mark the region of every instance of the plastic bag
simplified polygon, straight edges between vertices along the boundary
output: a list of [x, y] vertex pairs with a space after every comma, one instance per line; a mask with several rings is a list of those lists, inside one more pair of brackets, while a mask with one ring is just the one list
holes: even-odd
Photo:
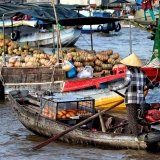
[[73, 65], [69, 62], [70, 61], [65, 60], [64, 61], [63, 70], [68, 72], [69, 71], [75, 66]]
[[69, 61], [74, 67], [69, 71], [66, 73], [68, 78], [72, 78], [76, 77], [76, 68], [73, 63], [72, 61]]
[[93, 68], [90, 66], [84, 66], [86, 67], [82, 69], [77, 75], [77, 77], [82, 78], [92, 78], [93, 76]]

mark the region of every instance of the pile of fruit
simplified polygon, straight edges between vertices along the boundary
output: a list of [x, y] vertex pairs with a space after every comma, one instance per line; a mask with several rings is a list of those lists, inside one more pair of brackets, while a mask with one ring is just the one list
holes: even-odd
[[[49, 67], [54, 65], [58, 62], [57, 61], [56, 55], [53, 55], [45, 54], [44, 51], [32, 48], [31, 48], [27, 45], [22, 46], [24, 47], [18, 47], [11, 51], [9, 49], [13, 47], [12, 46], [9, 48], [8, 46], [8, 51], [8, 55], [12, 55], [11, 56], [8, 61], [8, 67], [37, 67], [44, 66]], [[13, 54], [18, 56], [13, 56], [12, 52]]]
[[[11, 41], [6, 37], [2, 34], [0, 34], [0, 56], [3, 52], [9, 57], [6, 59], [7, 63], [7, 67], [49, 67], [54, 66], [57, 62], [57, 56], [53, 54], [52, 55], [44, 53], [44, 52], [45, 51], [34, 48], [29, 47], [31, 46], [26, 45], [20, 46], [17, 42], [13, 42]], [[114, 65], [119, 64], [121, 59], [120, 60], [119, 55], [118, 53], [114, 53], [112, 49], [109, 49], [105, 51], [97, 52], [92, 52], [85, 50], [77, 50], [74, 48], [72, 48], [68, 50], [63, 50], [64, 60], [72, 61], [74, 65], [76, 68], [77, 73], [81, 70], [86, 66], [92, 66], [94, 72], [102, 72], [106, 75], [110, 75], [110, 71], [111, 71]], [[65, 65], [63, 69], [67, 71], [71, 70], [70, 66]]]
[[4, 52], [6, 56], [7, 66], [10, 67], [35, 67], [44, 66], [49, 67], [54, 65], [58, 62], [57, 61], [56, 55], [50, 55], [45, 53], [43, 52], [45, 51], [34, 48], [32, 48], [28, 45], [24, 45], [22, 46], [20, 45], [16, 42], [11, 41], [7, 36], [2, 33], [0, 33], [0, 57]]
[[119, 64], [121, 59], [120, 60], [119, 55], [118, 53], [114, 53], [112, 49], [108, 49], [108, 50], [95, 53], [91, 53], [83, 50], [76, 51], [76, 49], [72, 48], [71, 50], [67, 51], [67, 52], [64, 59], [66, 60], [73, 61], [75, 68], [76, 66], [76, 71], [78, 72], [86, 66], [92, 66], [92, 67], [94, 70], [94, 72], [103, 72], [108, 75], [110, 74], [110, 70], [112, 70], [112, 69], [115, 64]]
[[[87, 111], [83, 110], [79, 110], [72, 108], [74, 109], [64, 110], [59, 110], [57, 115], [57, 119], [67, 119], [71, 117], [77, 116], [77, 115], [81, 117], [90, 116], [91, 116], [91, 113]], [[56, 113], [48, 106], [47, 106], [43, 108], [42, 111], [42, 115], [43, 115], [52, 119], [56, 119]]]

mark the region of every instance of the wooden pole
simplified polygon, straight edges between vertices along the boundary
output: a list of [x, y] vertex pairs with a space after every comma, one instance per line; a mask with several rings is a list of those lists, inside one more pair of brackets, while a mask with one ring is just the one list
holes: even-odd
[[100, 122], [102, 130], [102, 132], [106, 132], [106, 130], [103, 119], [101, 113], [101, 112], [102, 111], [98, 110]]
[[[57, 45], [59, 41], [60, 51], [60, 55], [62, 59], [62, 62], [64, 60], [63, 56], [62, 47], [60, 35], [60, 31], [59, 28], [57, 15], [55, 6], [54, 1], [55, 0], [52, 0], [52, 4], [53, 8], [56, 21], [57, 29], [57, 35], [58, 33], [57, 41]], [[58, 61], [59, 61], [59, 60], [58, 59]]]

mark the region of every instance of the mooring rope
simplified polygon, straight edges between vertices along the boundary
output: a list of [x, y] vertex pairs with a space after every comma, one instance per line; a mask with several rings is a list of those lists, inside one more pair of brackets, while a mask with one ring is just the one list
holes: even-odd
[[2, 75], [2, 68], [4, 68], [0, 66], [0, 82], [1, 80], [3, 87], [4, 85], [4, 79]]
[[148, 61], [150, 62], [143, 67], [151, 67], [156, 69], [157, 70], [156, 75], [154, 79], [151, 81], [154, 82], [155, 81], [156, 82], [159, 72], [160, 66], [160, 60], [157, 56], [156, 58], [150, 61]]
[[160, 69], [160, 59], [158, 57], [154, 58], [154, 59], [149, 61], [148, 64], [145, 65], [145, 67], [151, 67], [155, 68]]

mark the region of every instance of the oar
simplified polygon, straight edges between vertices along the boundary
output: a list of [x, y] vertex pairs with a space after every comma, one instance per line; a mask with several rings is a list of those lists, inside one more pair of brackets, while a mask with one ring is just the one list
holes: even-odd
[[114, 92], [123, 97], [125, 97], [123, 94], [117, 91], [114, 91]]
[[[85, 123], [99, 116], [99, 113], [97, 113], [92, 116], [77, 124], [71, 127], [67, 130], [49, 139], [36, 146], [32, 148], [32, 150], [36, 150], [41, 148], [52, 142], [57, 139], [68, 133], [68, 132], [72, 131], [80, 126], [81, 126]], [[125, 101], [123, 100], [120, 101], [108, 108], [101, 111], [101, 113], [104, 113], [110, 110], [123, 103]]]
[[[113, 91], [124, 98], [125, 96], [125, 95], [117, 91]], [[148, 88], [145, 88], [144, 90], [144, 96], [146, 96], [146, 93], [145, 92], [148, 91]]]

